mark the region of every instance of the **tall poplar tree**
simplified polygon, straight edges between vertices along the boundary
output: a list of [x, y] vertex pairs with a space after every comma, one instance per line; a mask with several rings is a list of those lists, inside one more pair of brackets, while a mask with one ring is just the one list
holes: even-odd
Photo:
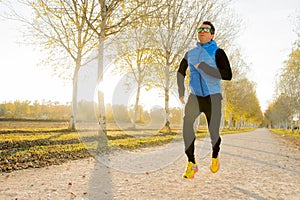
[[87, 19], [90, 19], [93, 14], [94, 8], [98, 5], [93, 1], [91, 2], [87, 0], [78, 1], [56, 0], [38, 0], [36, 1], [28, 0], [22, 3], [28, 6], [33, 10], [33, 19], [26, 19], [16, 13], [15, 14], [16, 17], [27, 24], [34, 42], [40, 44], [42, 51], [48, 52], [48, 56], [46, 60], [47, 64], [51, 64], [58, 73], [64, 74], [64, 76], [69, 76], [64, 73], [71, 71], [73, 84], [72, 103], [72, 111], [70, 121], [70, 129], [75, 129], [77, 109], [77, 91], [78, 73], [82, 64], [83, 57], [96, 47], [97, 41], [95, 38], [95, 34], [87, 23]]
[[[159, 28], [156, 28], [155, 38], [156, 36], [157, 50], [154, 54], [157, 59], [157, 64], [156, 66], [153, 80], [150, 84], [162, 90], [165, 98], [164, 102], [165, 106], [166, 118], [165, 129], [169, 132], [171, 131], [170, 126], [170, 110], [169, 105], [170, 95], [175, 82], [176, 74], [180, 61], [183, 58], [185, 51], [195, 45], [197, 38], [196, 29], [203, 21], [208, 20], [214, 23], [216, 27], [228, 26], [233, 27], [225, 32], [218, 32], [216, 39], [221, 41], [221, 46], [228, 46], [232, 42], [231, 40], [234, 36], [239, 26], [239, 20], [236, 20], [234, 26], [232, 19], [225, 18], [226, 14], [222, 11], [225, 11], [230, 2], [229, 1], [205, 0], [162, 0], [166, 3], [167, 7], [164, 11], [160, 13], [160, 17], [157, 23]], [[228, 16], [231, 17], [231, 12], [228, 12]], [[217, 24], [213, 22], [218, 22]]]
[[[99, 4], [97, 8], [98, 12], [93, 18], [86, 18], [89, 25], [96, 34], [97, 34], [98, 38], [98, 79], [99, 83], [103, 81], [103, 72], [104, 48], [104, 44], [106, 40], [110, 37], [116, 36], [120, 32], [128, 26], [132, 24], [137, 20], [143, 17], [146, 17], [152, 13], [152, 12], [161, 8], [161, 4], [157, 3], [160, 1], [153, 0], [155, 1], [143, 0], [136, 1], [130, 0], [98, 0]], [[99, 90], [98, 93], [98, 111], [100, 127], [102, 130], [106, 130], [105, 108], [104, 101], [104, 95], [103, 91]], [[148, 7], [148, 13], [140, 12], [143, 10], [142, 7]]]

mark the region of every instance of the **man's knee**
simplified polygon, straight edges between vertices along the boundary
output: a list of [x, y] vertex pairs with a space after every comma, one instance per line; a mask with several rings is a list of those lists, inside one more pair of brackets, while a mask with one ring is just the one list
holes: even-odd
[[185, 122], [189, 122], [193, 123], [195, 121], [196, 117], [189, 114], [185, 114], [184, 118], [183, 116], [183, 121]]

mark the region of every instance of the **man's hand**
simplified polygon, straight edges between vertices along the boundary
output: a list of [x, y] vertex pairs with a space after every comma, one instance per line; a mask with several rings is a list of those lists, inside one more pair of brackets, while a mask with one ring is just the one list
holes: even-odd
[[184, 96], [182, 96], [179, 98], [182, 104], [185, 104]]
[[202, 66], [206, 64], [206, 63], [202, 61], [202, 62], [195, 64], [195, 67], [199, 69], [201, 69], [205, 66]]

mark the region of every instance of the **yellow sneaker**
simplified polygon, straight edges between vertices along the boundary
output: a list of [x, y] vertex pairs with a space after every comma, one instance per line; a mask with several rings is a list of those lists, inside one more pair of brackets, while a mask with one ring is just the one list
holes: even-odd
[[212, 162], [210, 167], [210, 171], [213, 173], [215, 173], [219, 170], [220, 166], [219, 159], [217, 158], [212, 158]]
[[198, 167], [196, 166], [198, 165], [191, 162], [188, 162], [186, 170], [183, 176], [184, 178], [189, 179], [193, 179], [195, 174], [199, 171]]

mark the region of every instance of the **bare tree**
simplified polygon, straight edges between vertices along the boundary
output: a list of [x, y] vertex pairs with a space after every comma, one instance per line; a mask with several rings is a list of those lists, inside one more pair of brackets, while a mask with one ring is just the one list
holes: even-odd
[[125, 36], [118, 39], [117, 49], [118, 53], [118, 58], [115, 63], [118, 67], [114, 71], [125, 75], [127, 80], [126, 83], [127, 89], [131, 89], [134, 84], [136, 89], [136, 93], [134, 107], [134, 112], [132, 122], [132, 128], [136, 129], [136, 123], [141, 93], [141, 89], [146, 86], [147, 80], [150, 76], [152, 63], [154, 63], [153, 59], [151, 43], [152, 37], [149, 33], [151, 28], [141, 28], [136, 29], [136, 28], [126, 32]]
[[217, 38], [222, 39], [223, 47], [231, 43], [231, 39], [238, 28], [238, 23], [234, 24], [237, 26], [232, 26], [233, 21], [223, 18], [223, 21], [217, 18], [224, 15], [222, 11], [229, 5], [229, 1], [203, 0], [194, 0], [190, 1], [184, 0], [165, 0], [167, 5], [167, 9], [160, 13], [161, 18], [159, 19], [158, 24], [157, 34], [153, 34], [157, 39], [157, 51], [154, 53], [158, 63], [155, 72], [155, 78], [151, 84], [164, 91], [165, 102], [166, 122], [164, 128], [169, 132], [171, 131], [170, 126], [170, 115], [169, 104], [170, 94], [175, 82], [175, 75], [180, 59], [182, 59], [184, 53], [192, 44], [192, 42], [196, 42], [196, 29], [203, 20], [216, 21], [220, 22], [217, 26], [221, 24], [228, 24], [234, 28], [220, 34]]
[[77, 106], [77, 88], [78, 74], [79, 70], [82, 65], [82, 61], [84, 56], [94, 49], [97, 43], [95, 39], [95, 34], [88, 25], [87, 21], [93, 14], [94, 8], [98, 5], [94, 2], [90, 3], [88, 0], [76, 1], [68, 1], [64, 0], [52, 1], [39, 0], [37, 1], [28, 0], [24, 1], [20, 1], [21, 5], [30, 7], [34, 13], [33, 17], [29, 19], [21, 15], [12, 8], [9, 18], [21, 21], [27, 25], [28, 31], [27, 35], [32, 42], [32, 43], [40, 45], [42, 51], [47, 52], [46, 63], [52, 65], [54, 69], [59, 75], [68, 77], [70, 76], [69, 72], [73, 73], [72, 77], [73, 83], [72, 106], [72, 112], [70, 122], [70, 129], [75, 129]]
[[283, 128], [283, 127], [287, 128], [289, 120], [292, 116], [291, 106], [288, 103], [290, 100], [288, 96], [284, 94], [282, 94], [276, 98], [268, 107], [265, 113], [265, 117], [267, 122], [269, 123], [268, 125], [275, 128]]
[[[228, 119], [228, 128], [234, 127], [240, 127], [240, 125], [247, 121], [253, 124], [260, 124], [262, 121], [262, 113], [256, 93], [255, 88], [255, 83], [248, 80], [247, 76], [248, 66], [243, 57], [239, 49], [230, 49], [234, 52], [230, 54], [229, 59], [230, 60], [233, 74], [233, 79], [229, 82], [224, 82], [223, 87], [223, 97], [225, 104], [225, 110], [224, 117]], [[239, 122], [234, 124], [233, 125], [232, 121]]]
[[299, 96], [300, 91], [299, 87], [300, 77], [300, 20], [299, 22], [300, 16], [299, 12], [294, 13], [296, 14], [290, 16], [293, 21], [293, 31], [297, 34], [298, 38], [293, 47], [292, 51], [289, 56], [288, 60], [284, 63], [284, 67], [282, 69], [280, 73], [278, 82], [276, 86], [277, 97], [275, 98], [275, 102], [279, 101], [283, 94], [286, 99], [285, 104], [290, 108], [291, 112], [289, 117], [291, 122], [291, 127], [293, 127], [294, 122], [293, 120], [294, 116], [298, 115], [298, 127], [300, 123], [300, 94]]
[[285, 62], [285, 66], [282, 69], [277, 87], [277, 91], [279, 94], [283, 94], [288, 97], [286, 103], [290, 108], [291, 112], [291, 114], [290, 118], [292, 125], [290, 126], [293, 126], [293, 115], [300, 114], [300, 91], [299, 87], [300, 77], [300, 40], [298, 40], [296, 44], [294, 49], [292, 51], [289, 56], [289, 59]]
[[[78, 72], [82, 64], [83, 55], [84, 56], [98, 45], [98, 81], [101, 82], [103, 78], [104, 43], [109, 36], [115, 35], [127, 26], [143, 16], [146, 16], [150, 13], [140, 13], [139, 9], [143, 6], [147, 6], [151, 7], [150, 12], [159, 8], [153, 1], [151, 4], [146, 0], [137, 1], [101, 0], [98, 1], [94, 0], [68, 1], [64, 0], [53, 1], [39, 0], [37, 1], [28, 0], [24, 1], [19, 1], [23, 4], [32, 8], [35, 16], [33, 20], [29, 20], [21, 16], [16, 12], [13, 12], [13, 18], [21, 21], [27, 24], [30, 28], [34, 40], [41, 45], [43, 50], [47, 50], [49, 57], [45, 60], [53, 62], [54, 70], [58, 73], [63, 73], [72, 67], [65, 62], [71, 60], [75, 62], [75, 68], [73, 72], [73, 88], [72, 111], [70, 128], [75, 128], [77, 97], [77, 86]], [[104, 99], [104, 94], [100, 90], [98, 95], [99, 101], [99, 122], [103, 130], [106, 130]], [[66, 67], [63, 71], [61, 66]]]
[[[98, 81], [101, 82], [103, 81], [103, 75], [104, 43], [109, 37], [115, 35], [126, 28], [128, 25], [133, 24], [136, 20], [147, 16], [154, 11], [162, 7], [155, 1], [141, 0], [137, 1], [129, 0], [128, 1], [122, 0], [98, 0], [99, 4], [97, 8], [98, 14], [91, 18], [86, 17], [87, 22], [94, 32], [97, 34], [99, 43], [98, 50]], [[102, 130], [106, 130], [105, 108], [104, 103], [104, 92], [99, 90], [98, 95], [99, 106], [98, 109], [99, 120], [100, 126]], [[146, 13], [141, 12], [143, 6], [149, 7], [148, 12]]]

